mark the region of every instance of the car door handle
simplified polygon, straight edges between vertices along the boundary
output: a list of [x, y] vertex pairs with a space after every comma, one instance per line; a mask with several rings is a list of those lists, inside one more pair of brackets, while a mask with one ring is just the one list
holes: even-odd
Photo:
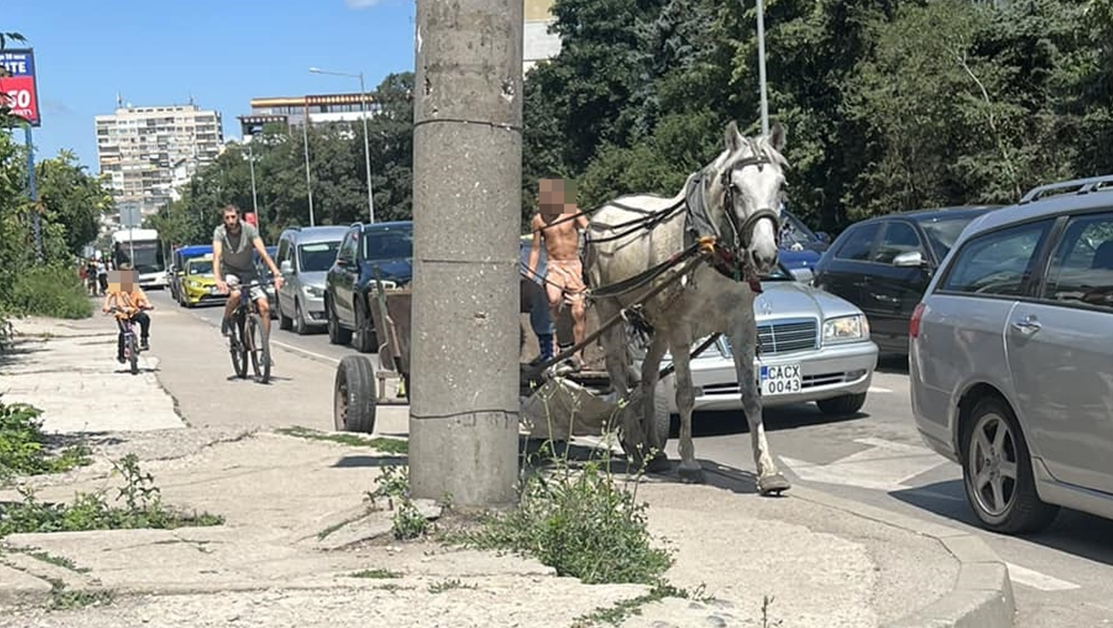
[[1030, 335], [1040, 330], [1042, 326], [1034, 316], [1028, 316], [1021, 320], [1012, 322], [1013, 327], [1022, 333]]

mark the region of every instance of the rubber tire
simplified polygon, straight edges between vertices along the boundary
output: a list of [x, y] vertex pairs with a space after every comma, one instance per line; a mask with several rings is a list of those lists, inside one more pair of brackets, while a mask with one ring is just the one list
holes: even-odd
[[361, 355], [347, 355], [339, 362], [334, 385], [334, 425], [337, 431], [343, 431], [373, 434], [376, 419], [377, 401], [374, 369], [370, 360]]
[[[983, 527], [992, 531], [1005, 534], [1020, 534], [1040, 531], [1048, 526], [1057, 517], [1060, 507], [1042, 502], [1038, 497], [1029, 449], [1016, 417], [1009, 405], [997, 396], [991, 395], [980, 400], [963, 423], [960, 446], [963, 475], [963, 486], [969, 505]], [[1012, 434], [1017, 456], [1017, 479], [1012, 502], [999, 518], [984, 512], [977, 504], [972, 484], [973, 478], [968, 455], [975, 428], [982, 416], [992, 413], [1003, 417]]]
[[864, 405], [868, 394], [864, 392], [862, 393], [845, 395], [816, 401], [816, 404], [823, 413], [829, 416], [842, 416], [851, 415], [859, 412]]
[[654, 391], [654, 412], [653, 419], [660, 441], [655, 443], [651, 443], [651, 447], [655, 448], [663, 454], [669, 438], [671, 423], [671, 416], [669, 405], [668, 393], [663, 385], [662, 386], [660, 380]]
[[338, 345], [348, 344], [351, 340], [351, 332], [341, 327], [331, 299], [326, 299], [325, 304], [326, 309], [327, 325], [328, 334], [330, 343]]
[[355, 308], [355, 326], [357, 330], [353, 335], [353, 346], [361, 353], [376, 353], [378, 349], [377, 335], [372, 328], [373, 322], [364, 305], [357, 304]]
[[282, 304], [279, 298], [276, 303], [276, 308], [279, 320], [279, 328], [282, 330], [290, 330], [293, 326], [293, 320], [285, 315], [282, 309]]
[[305, 321], [304, 314], [299, 300], [295, 299], [295, 315], [293, 319], [293, 327], [295, 332], [299, 335], [305, 335], [309, 333], [309, 328]]
[[248, 324], [248, 329], [252, 341], [250, 357], [253, 371], [255, 376], [260, 383], [267, 384], [270, 380], [271, 365], [268, 333], [263, 325], [261, 315], [251, 313]]
[[[235, 374], [238, 378], [243, 379], [247, 378], [248, 364], [248, 354], [244, 337], [244, 330], [237, 321], [233, 323], [229, 349], [231, 354]], [[240, 346], [238, 350], [230, 345], [232, 340], [238, 342]]]
[[127, 339], [128, 345], [130, 368], [131, 374], [135, 375], [139, 373], [138, 364], [138, 356], [139, 352], [138, 347], [138, 342], [134, 334]]

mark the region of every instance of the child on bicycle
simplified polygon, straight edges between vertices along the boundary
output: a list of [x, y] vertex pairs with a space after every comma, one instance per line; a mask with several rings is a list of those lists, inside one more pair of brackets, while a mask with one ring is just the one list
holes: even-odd
[[117, 360], [121, 363], [125, 362], [124, 351], [124, 333], [122, 320], [127, 319], [139, 323], [141, 331], [140, 336], [140, 350], [149, 350], [150, 317], [142, 310], [154, 309], [154, 306], [135, 281], [135, 274], [128, 264], [121, 264], [121, 270], [110, 272], [109, 285], [102, 308], [103, 313], [108, 313], [113, 307], [118, 308], [116, 315], [119, 330]]

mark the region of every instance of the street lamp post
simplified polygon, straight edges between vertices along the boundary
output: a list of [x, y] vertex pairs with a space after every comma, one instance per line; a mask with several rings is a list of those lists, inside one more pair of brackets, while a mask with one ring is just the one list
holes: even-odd
[[759, 67], [760, 100], [761, 122], [762, 135], [766, 135], [769, 131], [765, 57], [764, 25], [763, 6], [763, 0], [756, 0]]
[[372, 183], [371, 176], [371, 158], [369, 148], [369, 135], [367, 121], [368, 114], [366, 106], [367, 96], [364, 84], [364, 75], [362, 71], [356, 74], [328, 71], [313, 67], [308, 70], [312, 73], [327, 74], [358, 78], [360, 85], [360, 104], [365, 150], [365, 162], [369, 211], [369, 220], [372, 225], [375, 221]]
[[310, 169], [308, 138], [308, 127], [310, 123], [307, 98], [306, 100], [303, 123], [303, 138], [308, 198], [310, 226], [315, 226], [313, 199]]
[[250, 141], [247, 142], [249, 154], [248, 154], [252, 191], [253, 209], [256, 219], [256, 224], [257, 228], [261, 222], [258, 209], [257, 196], [253, 149]]

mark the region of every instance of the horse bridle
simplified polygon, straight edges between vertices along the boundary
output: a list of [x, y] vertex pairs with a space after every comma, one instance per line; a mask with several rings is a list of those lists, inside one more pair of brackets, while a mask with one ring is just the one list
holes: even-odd
[[731, 175], [735, 170], [747, 167], [754, 166], [761, 170], [772, 161], [754, 139], [747, 138], [746, 141], [752, 151], [749, 156], [738, 159], [722, 172], [720, 182], [724, 191], [724, 210], [734, 234], [735, 245], [739, 251], [749, 252], [752, 241], [753, 230], [759, 220], [767, 219], [773, 222], [775, 242], [780, 248], [780, 220], [777, 212], [771, 208], [761, 208], [751, 213], [740, 226], [734, 210], [734, 190]]

